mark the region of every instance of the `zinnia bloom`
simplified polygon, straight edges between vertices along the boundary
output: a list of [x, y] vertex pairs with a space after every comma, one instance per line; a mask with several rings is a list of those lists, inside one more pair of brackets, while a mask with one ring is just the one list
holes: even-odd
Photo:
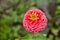
[[34, 33], [36, 33], [40, 31], [40, 32], [44, 30], [46, 28], [47, 24], [47, 19], [45, 15], [46, 14], [41, 11], [41, 10], [34, 8], [29, 10], [28, 10], [25, 15], [23, 21], [23, 25], [25, 29], [29, 32]]

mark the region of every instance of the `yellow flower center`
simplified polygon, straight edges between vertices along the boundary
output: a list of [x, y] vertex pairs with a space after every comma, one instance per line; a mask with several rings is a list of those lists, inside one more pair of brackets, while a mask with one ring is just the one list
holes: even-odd
[[34, 13], [30, 14], [30, 18], [29, 19], [33, 21], [37, 20], [38, 18], [38, 14], [37, 14], [33, 12]]

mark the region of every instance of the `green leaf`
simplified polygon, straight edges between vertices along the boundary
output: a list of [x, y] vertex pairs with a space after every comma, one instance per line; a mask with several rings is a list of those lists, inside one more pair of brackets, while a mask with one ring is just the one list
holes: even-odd
[[25, 36], [20, 39], [22, 40], [47, 40], [47, 38], [42, 35], [44, 34], [38, 33], [34, 34], [28, 34]]
[[19, 31], [21, 26], [19, 25], [16, 26], [11, 28], [9, 35], [10, 40], [11, 39], [15, 37], [17, 37], [18, 39], [19, 34], [18, 36], [18, 31]]

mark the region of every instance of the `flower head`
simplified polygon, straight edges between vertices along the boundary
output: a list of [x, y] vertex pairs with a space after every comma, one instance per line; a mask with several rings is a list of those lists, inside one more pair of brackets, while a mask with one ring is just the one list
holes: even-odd
[[46, 28], [47, 24], [47, 19], [45, 15], [46, 14], [41, 11], [42, 10], [36, 9], [31, 9], [27, 11], [24, 17], [23, 21], [23, 25], [26, 30], [32, 33], [36, 33], [40, 31], [42, 31]]

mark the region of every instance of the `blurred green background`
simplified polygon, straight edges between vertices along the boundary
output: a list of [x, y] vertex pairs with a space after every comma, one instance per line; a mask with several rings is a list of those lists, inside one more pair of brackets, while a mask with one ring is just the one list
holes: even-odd
[[[60, 40], [60, 0], [0, 0], [0, 40]], [[43, 32], [35, 33], [37, 34], [32, 34], [28, 32], [23, 28], [23, 24], [22, 23], [24, 15], [28, 9], [29, 10], [31, 8], [34, 7], [35, 7], [43, 11], [43, 13], [44, 11], [48, 19], [48, 24], [46, 30], [44, 30]]]

